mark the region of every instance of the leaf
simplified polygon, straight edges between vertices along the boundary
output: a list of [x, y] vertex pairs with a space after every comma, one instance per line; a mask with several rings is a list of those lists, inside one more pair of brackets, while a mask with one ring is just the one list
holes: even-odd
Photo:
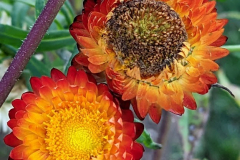
[[232, 97], [225, 91], [213, 87], [212, 92], [210, 99], [210, 114], [208, 122], [202, 144], [199, 148], [200, 153], [197, 157], [201, 159], [205, 157], [211, 160], [237, 160], [239, 156], [240, 141], [239, 137], [240, 133], [240, 109], [238, 105], [235, 101], [233, 97]]
[[198, 104], [198, 106], [197, 110], [192, 110], [186, 109], [184, 114], [179, 118], [178, 125], [178, 129], [181, 136], [184, 154], [185, 159], [191, 159], [193, 156], [193, 152], [197, 143], [199, 142], [200, 138], [201, 138], [205, 128], [209, 114], [209, 94], [203, 95], [194, 94], [194, 98], [195, 98]]
[[35, 17], [37, 20], [38, 15], [39, 16], [45, 5], [45, 0], [36, 0], [35, 5]]
[[236, 73], [240, 73], [240, 67], [238, 67], [239, 65], [240, 57], [235, 55], [236, 54], [230, 54], [226, 57], [225, 57], [218, 61], [220, 65], [230, 82], [239, 86], [240, 86], [240, 80], [239, 82], [240, 76], [240, 74], [236, 74]]
[[22, 28], [24, 20], [27, 14], [28, 9], [29, 11], [29, 6], [23, 3], [19, 2], [15, 2], [12, 9], [11, 15], [12, 21], [12, 25], [17, 27]]
[[[139, 143], [144, 144], [147, 148], [154, 149], [160, 149], [162, 148], [161, 144], [159, 144], [153, 141], [150, 136], [149, 132], [145, 129], [144, 129], [143, 133], [141, 135], [136, 141]], [[136, 119], [135, 119], [134, 120], [138, 122], [140, 121]]]
[[[68, 30], [62, 30], [58, 31], [50, 31], [45, 35], [38, 48], [37, 47], [37, 52], [49, 51], [54, 50], [60, 49], [67, 46], [72, 45], [76, 44], [75, 43], [74, 39], [70, 35]], [[28, 33], [29, 32], [20, 29], [16, 27], [0, 24], [0, 43], [10, 45], [16, 47], [14, 48], [18, 48], [21, 46], [22, 42], [26, 37]]]
[[9, 14], [10, 14], [12, 10], [12, 6], [9, 4], [2, 2], [0, 2], [0, 9], [5, 11]]
[[32, 7], [35, 7], [35, 2], [36, 4], [35, 0], [18, 0], [16, 1], [24, 3]]
[[68, 30], [62, 30], [58, 31], [51, 31], [47, 33], [41, 42], [37, 50], [39, 52], [54, 50], [60, 49], [67, 46], [76, 44], [75, 43], [75, 42], [71, 35], [70, 35]]
[[30, 70], [31, 74], [31, 76], [35, 76], [39, 77], [43, 75], [49, 76], [50, 74], [50, 72], [51, 68], [47, 67], [44, 63], [33, 56], [32, 56], [27, 65], [26, 68]]
[[60, 12], [64, 15], [66, 22], [67, 20], [67, 23], [69, 26], [72, 22], [74, 18], [74, 15], [72, 13], [72, 8], [69, 6], [71, 5], [66, 3], [68, 2], [65, 2], [60, 11], [62, 11]]

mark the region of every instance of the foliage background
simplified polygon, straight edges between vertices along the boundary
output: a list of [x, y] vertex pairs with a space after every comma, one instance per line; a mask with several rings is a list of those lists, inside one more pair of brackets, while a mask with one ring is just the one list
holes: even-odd
[[[240, 160], [240, 87], [240, 49], [238, 49], [223, 59], [217, 61], [220, 66], [220, 70], [216, 73], [219, 78], [219, 82], [232, 90], [236, 97], [234, 100], [227, 92], [214, 87], [209, 93], [203, 96], [195, 95], [198, 105], [197, 111], [186, 110], [184, 115], [180, 117], [164, 112], [160, 125], [153, 124], [147, 117], [144, 123], [146, 128], [153, 140], [162, 144], [163, 148], [159, 150], [147, 149], [142, 160], [152, 159], [153, 160], [178, 160], [195, 158], [203, 160]], [[23, 72], [20, 78], [29, 89], [29, 77], [34, 76], [49, 75], [51, 68], [55, 67], [65, 72], [70, 63], [69, 63], [73, 56], [78, 53], [75, 43], [68, 31], [68, 28], [77, 14], [81, 13], [82, 3], [80, 0], [67, 0], [42, 41], [35, 54], [30, 60], [26, 68]], [[7, 60], [11, 60], [37, 18], [46, 3], [46, 0], [0, 0], [0, 64]], [[240, 1], [236, 0], [218, 0], [217, 7], [219, 18], [228, 18], [229, 22], [225, 28], [225, 35], [229, 38], [226, 45], [240, 45]], [[5, 145], [2, 139], [8, 133], [3, 133], [0, 128], [0, 159], [3, 160], [7, 159], [11, 148]], [[149, 144], [153, 144], [146, 133], [139, 141], [152, 148]], [[1, 115], [0, 121], [5, 117]], [[11, 99], [4, 103], [10, 103]], [[0, 111], [3, 112], [2, 107]]]

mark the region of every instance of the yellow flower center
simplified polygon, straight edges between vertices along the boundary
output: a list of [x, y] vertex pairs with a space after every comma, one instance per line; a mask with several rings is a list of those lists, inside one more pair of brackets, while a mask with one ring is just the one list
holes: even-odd
[[184, 25], [181, 19], [177, 13], [165, 3], [160, 1], [146, 0], [133, 0], [124, 2], [117, 6], [112, 12], [106, 24], [106, 34], [108, 44], [116, 53], [118, 59], [121, 64], [131, 69], [135, 67], [139, 67], [141, 77], [145, 78], [157, 75], [167, 66], [170, 66], [174, 59], [181, 59], [182, 57], [178, 54], [181, 50], [183, 44], [187, 39], [187, 33]]
[[56, 110], [52, 111], [49, 117], [49, 122], [44, 124], [46, 127], [46, 135], [45, 142], [47, 146], [47, 149], [52, 158], [52, 159], [67, 160], [65, 159], [78, 160], [89, 160], [103, 154], [103, 149], [108, 143], [108, 139], [114, 138], [109, 131], [110, 124], [108, 123], [107, 114], [104, 112], [100, 112], [94, 109], [100, 104], [84, 104], [79, 105], [72, 102], [67, 102], [67, 108], [63, 109]]

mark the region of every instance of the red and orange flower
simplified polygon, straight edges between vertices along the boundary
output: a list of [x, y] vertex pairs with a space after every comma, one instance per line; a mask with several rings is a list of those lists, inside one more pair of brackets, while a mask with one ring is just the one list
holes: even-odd
[[71, 66], [66, 77], [60, 70], [53, 69], [51, 73], [51, 78], [44, 76], [40, 78], [32, 77], [31, 82], [33, 92], [29, 92], [22, 95], [21, 99], [17, 99], [12, 102], [14, 108], [9, 113], [10, 120], [8, 125], [13, 131], [3, 139], [8, 146], [14, 147], [10, 154], [10, 158], [16, 160], [71, 160], [79, 159], [84, 160], [108, 160], [112, 159], [121, 160], [138, 160], [142, 157], [143, 151], [143, 147], [134, 140], [139, 137], [143, 129], [142, 123], [133, 123], [133, 114], [129, 109], [121, 110], [118, 103], [110, 93], [106, 85], [102, 84], [96, 85], [95, 79], [91, 76], [82, 71], [78, 71]]
[[184, 106], [190, 109], [196, 109], [196, 103], [192, 93], [204, 94], [208, 92], [210, 86], [218, 81], [212, 71], [218, 71], [219, 66], [214, 61], [227, 55], [229, 51], [220, 47], [226, 42], [227, 37], [223, 36], [223, 26], [227, 23], [226, 19], [217, 19], [217, 15], [215, 7], [216, 1], [200, 0], [95, 0], [86, 0], [84, 4], [84, 9], [81, 15], [77, 16], [70, 28], [70, 32], [79, 45], [80, 53], [74, 58], [74, 64], [85, 66], [93, 73], [105, 72], [108, 84], [112, 90], [122, 96], [122, 100], [131, 100], [134, 108], [139, 118], [144, 118], [148, 113], [154, 122], [158, 123], [161, 116], [161, 108], [179, 115], [184, 114]]

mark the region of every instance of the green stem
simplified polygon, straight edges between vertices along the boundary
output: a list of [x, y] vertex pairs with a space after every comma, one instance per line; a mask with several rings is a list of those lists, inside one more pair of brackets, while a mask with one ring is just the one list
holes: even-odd
[[221, 47], [228, 49], [230, 52], [240, 52], [240, 45], [225, 45]]

